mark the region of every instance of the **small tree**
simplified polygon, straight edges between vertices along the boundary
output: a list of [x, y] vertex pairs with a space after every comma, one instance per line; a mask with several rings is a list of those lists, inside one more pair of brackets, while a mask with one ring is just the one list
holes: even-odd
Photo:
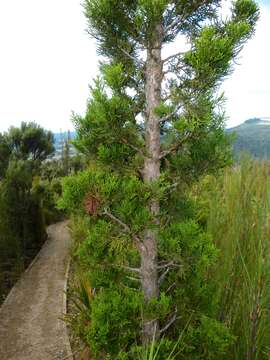
[[5, 136], [1, 134], [0, 135], [0, 180], [2, 179], [5, 174], [6, 170], [8, 166], [9, 159], [11, 152], [8, 142]]
[[5, 274], [7, 270], [13, 271], [18, 267], [21, 272], [26, 264], [27, 265], [30, 258], [39, 250], [41, 245], [47, 236], [46, 231], [42, 206], [42, 190], [38, 183], [38, 177], [40, 173], [40, 163], [52, 154], [54, 150], [52, 133], [44, 129], [33, 123], [22, 123], [20, 128], [11, 127], [8, 132], [0, 136], [0, 251], [0, 270]]
[[[227, 140], [223, 128], [224, 116], [218, 111], [223, 99], [216, 95], [220, 83], [232, 71], [232, 64], [246, 41], [253, 33], [258, 14], [257, 5], [251, 0], [237, 0], [232, 4], [231, 17], [221, 20], [221, 0], [180, 1], [158, 0], [85, 0], [85, 14], [89, 22], [89, 32], [97, 41], [99, 54], [105, 58], [100, 67], [101, 74], [91, 89], [91, 95], [85, 117], [74, 117], [77, 133], [77, 147], [96, 161], [96, 166], [85, 174], [65, 182], [62, 206], [77, 210], [79, 203], [91, 217], [93, 236], [88, 238], [87, 244], [92, 253], [89, 257], [99, 256], [99, 264], [103, 263], [103, 270], [120, 266], [121, 270], [138, 275], [145, 304], [142, 323], [142, 340], [146, 343], [168, 330], [179, 317], [179, 306], [185, 301], [185, 289], [176, 289], [169, 300], [178, 306], [165, 305], [167, 293], [163, 286], [171, 287], [163, 280], [176, 268], [180, 279], [185, 246], [197, 256], [212, 256], [210, 250], [198, 250], [193, 242], [195, 238], [204, 243], [196, 224], [181, 225], [181, 192], [186, 183], [193, 180], [205, 172], [214, 171], [226, 165], [230, 157]], [[112, 272], [106, 274], [111, 281], [100, 281], [98, 286], [109, 289], [113, 282], [125, 282], [125, 278]], [[121, 256], [116, 251], [117, 247], [136, 248], [137, 254]], [[165, 56], [167, 44], [174, 44], [175, 51], [173, 55]], [[181, 38], [187, 42], [188, 50], [180, 51]], [[165, 315], [160, 310], [167, 306], [175, 310]], [[106, 245], [114, 248], [108, 254]], [[160, 312], [151, 311], [154, 306]], [[93, 244], [96, 240], [98, 249]]]
[[68, 131], [67, 136], [64, 140], [62, 154], [62, 158], [63, 170], [66, 177], [69, 174], [70, 170], [70, 160], [71, 156], [70, 152], [71, 138], [70, 131]]
[[54, 145], [53, 136], [52, 132], [44, 129], [35, 123], [33, 122], [28, 123], [22, 122], [20, 127], [11, 127], [8, 132], [5, 136], [12, 154], [14, 158], [24, 160], [42, 161], [46, 159], [53, 154], [54, 150]]

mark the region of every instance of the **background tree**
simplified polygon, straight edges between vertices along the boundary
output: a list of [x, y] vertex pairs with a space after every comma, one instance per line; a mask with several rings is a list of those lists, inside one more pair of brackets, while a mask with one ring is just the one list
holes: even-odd
[[[128, 273], [135, 274], [141, 285], [136, 289], [142, 291], [144, 302], [142, 318], [142, 340], [146, 343], [169, 331], [173, 333], [182, 328], [188, 320], [185, 315], [192, 308], [202, 311], [203, 298], [207, 294], [206, 277], [207, 267], [215, 257], [215, 252], [209, 240], [194, 222], [186, 220], [187, 203], [182, 196], [187, 185], [201, 175], [225, 166], [230, 159], [229, 142], [223, 131], [224, 120], [223, 113], [218, 111], [223, 99], [216, 94], [220, 83], [232, 71], [232, 64], [246, 41], [253, 33], [258, 14], [257, 4], [250, 0], [238, 0], [233, 3], [231, 15], [225, 20], [221, 20], [221, 1], [216, 1], [122, 0], [85, 0], [85, 13], [89, 23], [89, 32], [97, 41], [99, 54], [106, 57], [100, 68], [101, 74], [91, 89], [91, 95], [85, 117], [75, 117], [78, 149], [93, 159], [95, 164], [90, 171], [65, 181], [62, 207], [84, 211], [92, 217], [87, 223], [91, 228], [92, 235], [88, 234], [80, 254], [92, 271], [91, 280], [95, 287], [103, 290], [97, 294], [92, 310], [91, 346], [95, 347], [95, 340], [100, 334], [96, 323], [106, 322], [95, 307], [99, 303], [101, 307], [113, 296], [118, 299], [126, 321], [140, 312], [132, 300], [129, 305], [123, 298], [130, 299], [135, 294], [122, 289], [137, 287], [128, 283]], [[206, 343], [206, 328], [213, 320], [196, 320], [201, 323], [200, 344]], [[174, 44], [175, 54], [167, 56], [165, 50], [167, 44]], [[180, 38], [188, 42], [188, 50], [182, 52]], [[126, 347], [133, 335], [126, 334], [124, 344], [118, 344]], [[112, 328], [106, 332], [108, 338], [116, 331]], [[217, 323], [214, 333], [223, 332]], [[112, 307], [107, 315], [111, 314], [117, 305], [110, 303]], [[106, 272], [107, 280], [101, 275], [101, 269]], [[132, 325], [139, 324], [137, 318]], [[192, 286], [184, 281], [192, 281]]]
[[22, 123], [20, 128], [11, 127], [8, 132], [0, 136], [0, 273], [3, 274], [0, 284], [0, 294], [6, 293], [10, 286], [40, 248], [47, 235], [46, 233], [44, 211], [43, 206], [44, 190], [41, 184], [40, 177], [40, 165], [54, 150], [52, 133], [47, 131], [34, 123]]
[[0, 135], [0, 180], [2, 179], [5, 174], [6, 170], [8, 166], [9, 159], [11, 151], [9, 145], [5, 136], [1, 134]]
[[35, 123], [33, 122], [28, 123], [22, 122], [20, 128], [11, 127], [5, 137], [8, 144], [11, 152], [14, 158], [24, 160], [31, 160], [40, 162], [44, 160], [54, 153], [54, 145], [53, 136], [52, 132], [44, 129]]
[[70, 131], [68, 131], [67, 136], [64, 140], [62, 154], [62, 164], [64, 173], [66, 176], [68, 175], [70, 171], [71, 155], [70, 153], [71, 139]]

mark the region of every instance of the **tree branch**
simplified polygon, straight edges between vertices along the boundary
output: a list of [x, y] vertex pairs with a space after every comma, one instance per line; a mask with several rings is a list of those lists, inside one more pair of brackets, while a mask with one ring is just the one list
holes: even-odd
[[160, 123], [163, 123], [167, 121], [172, 117], [176, 115], [177, 115], [177, 113], [181, 107], [183, 105], [179, 104], [175, 109], [175, 110], [161, 118], [159, 120]]
[[128, 279], [133, 281], [140, 282], [141, 282], [141, 279], [129, 276], [127, 276]]
[[128, 271], [132, 272], [141, 273], [141, 269], [139, 268], [134, 268], [122, 265], [119, 265], [120, 267]]
[[168, 187], [169, 193], [173, 192], [177, 187], [179, 184], [179, 182], [176, 182], [174, 183]]
[[176, 287], [176, 283], [174, 281], [174, 283], [169, 286], [169, 288], [165, 291], [166, 295], [172, 288]]
[[159, 287], [161, 284], [162, 284], [167, 274], [170, 270], [169, 266], [163, 273], [158, 280]]
[[188, 133], [180, 142], [176, 144], [172, 147], [169, 149], [165, 150], [162, 152], [161, 153], [159, 158], [160, 160], [164, 158], [168, 155], [172, 153], [173, 152], [177, 151], [190, 136], [190, 133]]
[[116, 217], [106, 209], [105, 209], [103, 213], [103, 214], [107, 216], [112, 220], [117, 223], [123, 228], [125, 232], [131, 236], [136, 246], [139, 251], [145, 251], [145, 247], [143, 243], [139, 237], [137, 235], [133, 234], [129, 226]]
[[122, 143], [123, 143], [128, 146], [132, 149], [139, 153], [143, 156], [144, 156], [144, 154], [142, 150], [142, 149], [139, 148], [129, 142], [124, 138], [121, 139]]
[[174, 261], [171, 261], [162, 265], [157, 266], [158, 269], [164, 269], [165, 267], [165, 269], [173, 265], [174, 263]]
[[132, 55], [127, 51], [121, 47], [118, 46], [118, 47], [120, 50], [121, 51], [129, 58], [136, 63], [141, 64], [139, 65], [143, 65], [145, 64], [144, 61], [141, 60]]
[[176, 57], [181, 56], [179, 55], [183, 55], [186, 53], [184, 52], [179, 52], [173, 55], [168, 56], [168, 57], [163, 60], [162, 61], [163, 65], [164, 64], [170, 61], [170, 60], [175, 58]]
[[177, 308], [176, 306], [175, 311], [173, 315], [166, 325], [160, 330], [160, 333], [164, 333], [178, 318], [177, 317]]
[[176, 19], [169, 25], [165, 28], [164, 32], [165, 36], [168, 35], [168, 31], [169, 33], [177, 24], [181, 22], [182, 19], [178, 17], [176, 17]]
[[[117, 264], [112, 264], [112, 267], [116, 268], [120, 268], [130, 272], [138, 274], [139, 277], [140, 277], [141, 272], [141, 268], [135, 268], [123, 265]], [[140, 281], [140, 278], [131, 277], [132, 276], [128, 276], [126, 277], [132, 280]], [[134, 275], [135, 277], [135, 274]]]
[[183, 265], [175, 263], [173, 260], [169, 262], [162, 265], [157, 266], [158, 269], [164, 269], [164, 268], [166, 269], [172, 267], [182, 267]]
[[[176, 16], [175, 20], [164, 29], [164, 37], [167, 36], [170, 31], [174, 30], [174, 29], [178, 24], [182, 24], [182, 23], [189, 15], [190, 14], [186, 13], [183, 11], [181, 16]], [[199, 1], [196, 5], [194, 11], [198, 9], [200, 5], [206, 5], [212, 1], [210, 0], [201, 0], [203, 1]]]

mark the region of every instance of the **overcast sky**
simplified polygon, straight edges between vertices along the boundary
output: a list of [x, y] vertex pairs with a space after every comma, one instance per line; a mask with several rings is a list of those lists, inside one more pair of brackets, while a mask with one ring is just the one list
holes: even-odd
[[[0, 131], [6, 130], [12, 125], [19, 125], [21, 121], [35, 121], [45, 127], [54, 131], [72, 129], [71, 119], [71, 112], [84, 113], [89, 92], [88, 85], [97, 74], [97, 68], [98, 60], [96, 55], [94, 42], [85, 32], [86, 24], [82, 11], [81, 0], [0, 0]], [[233, 126], [251, 117], [265, 117], [270, 116], [270, 72], [269, 67], [270, 1], [261, 2], [261, 17], [255, 36], [246, 46], [240, 57], [233, 76], [224, 83], [224, 88], [227, 99], [226, 107], [228, 118], [227, 126]]]

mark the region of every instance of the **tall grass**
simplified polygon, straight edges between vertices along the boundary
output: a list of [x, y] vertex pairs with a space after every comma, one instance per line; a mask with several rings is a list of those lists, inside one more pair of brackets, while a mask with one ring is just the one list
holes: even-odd
[[220, 260], [212, 276], [215, 282], [217, 291], [216, 304], [217, 317], [226, 323], [236, 337], [235, 344], [229, 356], [233, 359], [270, 359], [270, 340], [269, 332], [270, 326], [270, 184], [270, 164], [266, 162], [254, 162], [245, 158], [240, 165], [225, 172], [224, 176], [218, 179], [208, 179], [207, 192], [205, 199], [208, 204], [207, 227], [220, 251]]

